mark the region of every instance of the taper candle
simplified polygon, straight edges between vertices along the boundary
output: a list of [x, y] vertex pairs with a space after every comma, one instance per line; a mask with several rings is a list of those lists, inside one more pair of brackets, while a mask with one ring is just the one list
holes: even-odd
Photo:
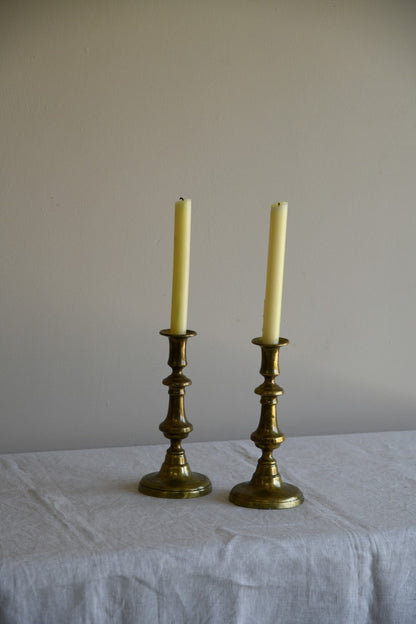
[[174, 251], [173, 264], [172, 299], [170, 332], [177, 335], [185, 334], [187, 330], [189, 279], [190, 249], [191, 219], [191, 199], [181, 199], [175, 203]]
[[271, 206], [268, 255], [266, 287], [264, 306], [263, 328], [262, 339], [264, 344], [278, 344], [280, 332], [282, 295], [285, 251], [287, 220], [288, 206], [287, 202], [280, 202]]

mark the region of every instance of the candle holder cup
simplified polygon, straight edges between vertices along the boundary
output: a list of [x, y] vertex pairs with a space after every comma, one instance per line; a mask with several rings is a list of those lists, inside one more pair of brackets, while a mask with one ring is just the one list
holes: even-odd
[[167, 416], [159, 428], [167, 438], [171, 440], [170, 448], [166, 451], [166, 456], [159, 472], [150, 473], [144, 476], [139, 483], [139, 491], [144, 494], [156, 497], [169, 498], [192, 498], [202, 496], [210, 493], [212, 488], [210, 481], [205, 475], [191, 471], [184, 452], [181, 442], [193, 430], [193, 426], [186, 418], [184, 402], [185, 388], [191, 385], [191, 380], [183, 374], [182, 369], [187, 365], [186, 354], [186, 347], [188, 338], [195, 336], [196, 332], [188, 329], [185, 334], [172, 334], [170, 330], [166, 329], [159, 332], [169, 338], [169, 357], [168, 364], [172, 369], [172, 373], [161, 382], [169, 387], [169, 404]]
[[296, 486], [283, 482], [279, 473], [276, 461], [273, 456], [273, 451], [278, 448], [285, 438], [277, 423], [277, 397], [282, 395], [284, 391], [275, 381], [275, 377], [280, 374], [279, 363], [280, 348], [290, 342], [286, 339], [281, 337], [278, 344], [263, 344], [262, 338], [256, 338], [251, 341], [261, 347], [262, 355], [260, 373], [266, 380], [254, 392], [261, 396], [261, 413], [258, 428], [251, 434], [251, 439], [262, 452], [251, 481], [238, 484], [231, 490], [229, 498], [234, 504], [245, 507], [263, 509], [274, 509], [295, 507], [301, 504], [304, 500], [302, 492]]

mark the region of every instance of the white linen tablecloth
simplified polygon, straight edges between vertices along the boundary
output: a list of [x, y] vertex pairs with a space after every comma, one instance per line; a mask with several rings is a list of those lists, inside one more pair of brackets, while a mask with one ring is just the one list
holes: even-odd
[[195, 443], [185, 441], [184, 447], [192, 469], [210, 476], [214, 493], [197, 499], [175, 500], [151, 498], [136, 492], [142, 474], [159, 469], [168, 445], [0, 455], [0, 624], [148, 624], [250, 624], [362, 624], [416, 624], [416, 431], [290, 438], [275, 453], [283, 479], [301, 487], [306, 501], [299, 508], [283, 510], [254, 510], [235, 506], [228, 502], [229, 489], [238, 482], [250, 479], [260, 452], [251, 441]]

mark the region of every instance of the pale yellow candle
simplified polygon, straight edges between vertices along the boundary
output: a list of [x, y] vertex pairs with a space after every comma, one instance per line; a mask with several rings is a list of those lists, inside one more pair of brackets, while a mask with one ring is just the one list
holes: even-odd
[[171, 324], [170, 329], [172, 334], [185, 334], [187, 329], [188, 303], [189, 281], [190, 247], [191, 223], [191, 199], [180, 200], [175, 203], [174, 253], [173, 266], [172, 298], [171, 315]]
[[281, 310], [284, 266], [287, 220], [288, 206], [287, 202], [280, 202], [271, 206], [269, 239], [266, 286], [264, 306], [263, 327], [262, 339], [264, 344], [277, 344], [279, 341], [281, 317]]

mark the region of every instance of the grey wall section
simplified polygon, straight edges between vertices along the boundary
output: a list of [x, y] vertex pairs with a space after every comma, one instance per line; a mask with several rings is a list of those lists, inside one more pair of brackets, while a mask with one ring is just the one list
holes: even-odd
[[1, 5], [0, 82], [1, 180], [0, 259], [0, 448], [2, 452], [155, 443], [164, 440], [158, 428], [167, 410], [167, 390], [160, 382], [167, 373], [168, 343], [157, 332], [169, 324], [172, 265], [174, 201], [181, 195], [193, 198], [189, 326], [200, 334], [189, 343], [187, 414], [195, 429], [189, 440], [246, 438], [257, 425], [260, 404], [252, 389], [259, 384], [260, 352], [250, 341], [261, 333], [270, 204], [278, 200], [290, 202], [281, 334], [292, 340], [282, 354], [280, 424], [287, 435], [414, 428], [415, 422], [415, 288], [416, 6], [413, 1], [352, 0], [234, 1], [26, 1], [4, 0]]

